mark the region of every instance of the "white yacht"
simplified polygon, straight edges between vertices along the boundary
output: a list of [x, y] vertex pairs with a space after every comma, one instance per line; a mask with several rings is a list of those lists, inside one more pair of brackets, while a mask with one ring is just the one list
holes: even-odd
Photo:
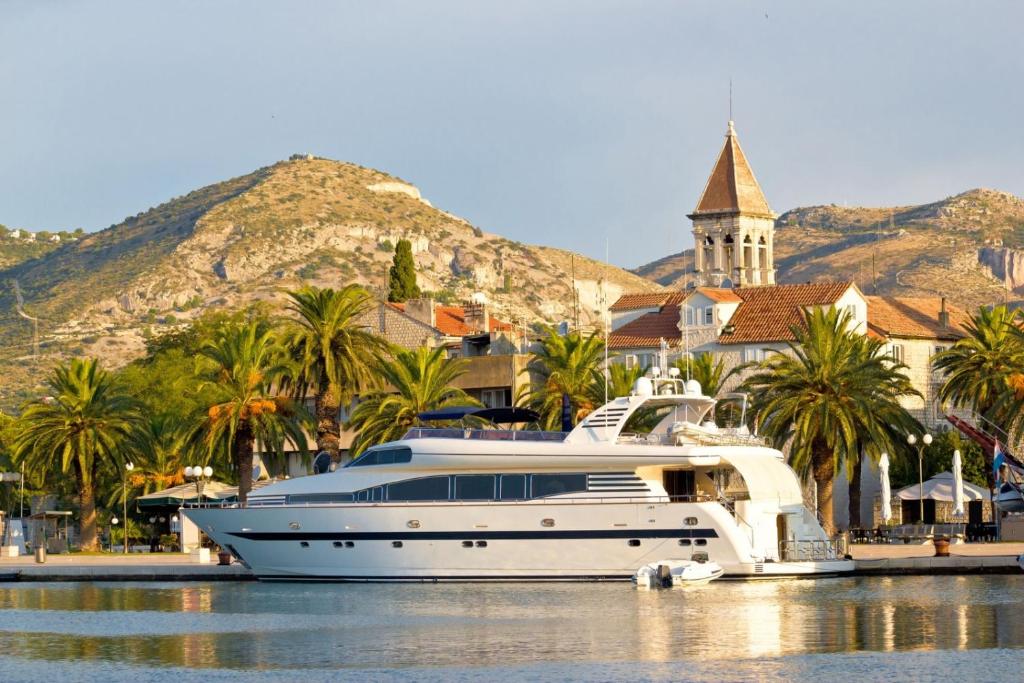
[[699, 384], [674, 377], [638, 379], [631, 396], [611, 400], [567, 433], [496, 429], [412, 428], [402, 439], [373, 448], [337, 471], [283, 481], [252, 492], [245, 506], [193, 507], [183, 511], [206, 533], [264, 580], [392, 581], [565, 580], [630, 579], [640, 566], [665, 558], [716, 562], [728, 577], [773, 577], [851, 572], [854, 563], [841, 557], [804, 501], [798, 479], [779, 453], [742, 428], [722, 429], [710, 418], [717, 401], [702, 395]]

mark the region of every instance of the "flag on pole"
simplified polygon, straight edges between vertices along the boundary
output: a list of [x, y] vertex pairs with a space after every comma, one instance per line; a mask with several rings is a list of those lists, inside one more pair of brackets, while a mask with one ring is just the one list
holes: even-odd
[[993, 463], [993, 476], [997, 486], [999, 485], [1000, 477], [1000, 469], [1004, 461], [1004, 454], [1000, 446], [998, 441], [996, 441], [994, 446]]

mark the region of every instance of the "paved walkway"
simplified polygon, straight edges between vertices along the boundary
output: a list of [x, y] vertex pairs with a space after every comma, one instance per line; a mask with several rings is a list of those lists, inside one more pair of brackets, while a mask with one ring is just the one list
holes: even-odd
[[[853, 544], [849, 545], [849, 551], [855, 560], [867, 560], [893, 558], [934, 557], [934, 545], [930, 542], [926, 544], [915, 545], [897, 544]], [[1007, 542], [1003, 543], [970, 543], [951, 545], [950, 550], [951, 555], [973, 557], [1011, 556], [1016, 557], [1024, 553], [1024, 542]]]
[[133, 553], [128, 555], [120, 554], [88, 555], [76, 554], [48, 554], [46, 564], [36, 564], [33, 556], [23, 556], [15, 558], [0, 558], [0, 578], [16, 578], [23, 581], [53, 580], [58, 581], [89, 580], [107, 580], [111, 581], [134, 580], [138, 581], [151, 580], [178, 581], [197, 580], [207, 581], [224, 580], [245, 580], [254, 578], [245, 567], [237, 563], [227, 566], [218, 565], [214, 554], [211, 563], [204, 564], [194, 561], [189, 554], [177, 553]]

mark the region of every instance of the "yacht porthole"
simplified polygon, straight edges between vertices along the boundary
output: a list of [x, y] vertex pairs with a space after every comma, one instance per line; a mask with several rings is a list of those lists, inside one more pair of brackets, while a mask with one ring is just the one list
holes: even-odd
[[684, 525], [689, 526], [694, 526], [698, 524], [698, 519], [695, 517], [688, 517], [684, 519]]
[[696, 539], [693, 543], [697, 546], [706, 546], [707, 544], [707, 540], [705, 539]]
[[412, 528], [420, 528], [421, 524], [420, 524], [419, 520], [409, 520], [407, 523], [407, 527]]
[[472, 548], [473, 546], [473, 542], [471, 541], [463, 541], [462, 543], [462, 547], [467, 548]]
[[309, 546], [309, 542], [305, 541], [301, 541], [300, 543], [300, 547], [304, 548], [308, 548]]
[[641, 541], [638, 539], [630, 539], [627, 544], [631, 547], [637, 547], [641, 545]]
[[488, 546], [487, 541], [480, 540], [482, 541], [476, 541], [476, 547], [480, 548], [484, 548]]
[[401, 541], [393, 541], [392, 543], [392, 547], [395, 548], [402, 548], [403, 546], [403, 542]]
[[690, 546], [691, 544], [691, 540], [689, 539], [680, 539], [677, 543], [681, 546]]
[[541, 520], [541, 527], [551, 527], [555, 526], [555, 522], [553, 518], [545, 518]]
[[301, 525], [300, 523], [296, 521], [292, 521], [288, 525], [290, 529], [295, 530], [299, 530], [301, 529]]
[[340, 541], [334, 541], [333, 543], [333, 547], [337, 548], [341, 548], [343, 547], [343, 543]]

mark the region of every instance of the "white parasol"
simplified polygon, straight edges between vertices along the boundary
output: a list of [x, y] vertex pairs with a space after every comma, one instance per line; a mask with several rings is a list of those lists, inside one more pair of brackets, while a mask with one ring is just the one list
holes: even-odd
[[880, 459], [879, 464], [881, 483], [881, 514], [883, 522], [887, 524], [892, 518], [891, 497], [891, 493], [889, 477], [889, 459], [887, 453], [882, 453]]
[[954, 506], [953, 515], [959, 517], [964, 516], [964, 488], [963, 483], [961, 454], [959, 450], [954, 450], [953, 457], [953, 492]]

